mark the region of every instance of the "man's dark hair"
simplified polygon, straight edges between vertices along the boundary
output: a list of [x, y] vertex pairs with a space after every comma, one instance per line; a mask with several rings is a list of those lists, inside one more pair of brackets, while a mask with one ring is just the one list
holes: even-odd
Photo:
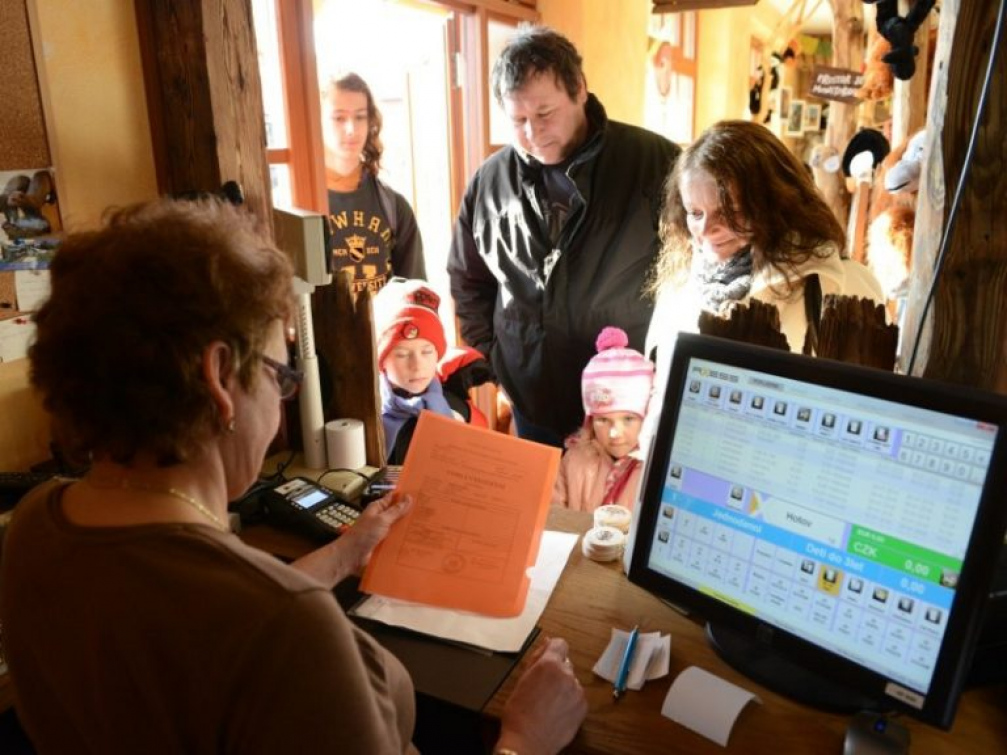
[[493, 94], [500, 105], [504, 95], [520, 89], [530, 77], [549, 71], [553, 72], [571, 98], [575, 98], [582, 83], [586, 81], [582, 69], [582, 58], [572, 43], [559, 33], [545, 26], [521, 24], [494, 64], [491, 77]]

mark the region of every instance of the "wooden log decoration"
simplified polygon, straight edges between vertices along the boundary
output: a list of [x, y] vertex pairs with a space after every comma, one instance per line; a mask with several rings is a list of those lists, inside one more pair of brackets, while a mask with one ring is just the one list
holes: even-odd
[[700, 334], [722, 337], [768, 347], [789, 350], [788, 339], [781, 333], [779, 311], [775, 305], [752, 299], [746, 304], [732, 304], [725, 317], [703, 311], [699, 316], [699, 330]]
[[318, 287], [313, 295], [313, 310], [316, 350], [319, 359], [324, 419], [352, 418], [361, 420], [365, 426], [366, 454], [368, 466], [382, 467], [386, 458], [383, 427], [381, 423], [377, 359], [372, 296], [368, 291], [353, 293], [352, 272], [344, 270], [334, 276], [331, 285]]
[[829, 294], [824, 297], [821, 323], [819, 329], [818, 356], [890, 371], [894, 369], [898, 340], [898, 327], [887, 323], [885, 307], [866, 298]]
[[[824, 297], [821, 321], [819, 331], [817, 356], [892, 371], [894, 367], [898, 340], [898, 327], [887, 324], [885, 306], [863, 298], [830, 294]], [[723, 317], [704, 311], [699, 318], [699, 330], [701, 334], [722, 337], [768, 347], [789, 350], [788, 341], [781, 331], [779, 311], [775, 305], [752, 299], [747, 304], [734, 304]]]

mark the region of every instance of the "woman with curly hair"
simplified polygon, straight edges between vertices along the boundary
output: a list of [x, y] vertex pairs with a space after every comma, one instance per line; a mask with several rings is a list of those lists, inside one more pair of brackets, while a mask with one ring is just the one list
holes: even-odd
[[817, 323], [822, 295], [835, 294], [866, 297], [879, 303], [884, 299], [879, 284], [863, 265], [841, 257], [846, 233], [822, 198], [805, 166], [764, 126], [747, 121], [732, 120], [715, 123], [682, 153], [666, 182], [661, 221], [662, 250], [649, 288], [657, 298], [646, 341], [646, 354], [656, 357], [655, 401], [661, 402], [678, 332], [697, 332], [700, 313], [725, 314], [732, 305], [754, 299], [777, 306], [782, 331], [792, 351], [814, 352], [817, 342]]
[[[37, 752], [250, 753], [300, 752], [411, 753], [416, 712], [414, 687], [403, 664], [349, 620], [331, 592], [338, 581], [362, 570], [374, 548], [410, 506], [410, 497], [393, 494], [371, 503], [344, 535], [288, 565], [242, 542], [228, 527], [228, 503], [253, 484], [280, 423], [281, 401], [295, 395], [301, 375], [288, 366], [288, 336], [294, 311], [291, 265], [286, 256], [257, 231], [254, 217], [228, 204], [161, 201], [117, 211], [100, 230], [67, 235], [51, 263], [51, 296], [36, 314], [37, 337], [29, 352], [32, 384], [41, 394], [60, 446], [91, 465], [81, 480], [54, 480], [33, 490], [19, 503], [5, 536], [0, 571], [0, 625], [20, 720]], [[556, 753], [573, 738], [586, 712], [584, 693], [568, 663], [565, 640], [548, 639], [517, 684], [502, 718], [499, 746], [523, 752]]]
[[333, 271], [349, 268], [354, 272], [354, 289], [376, 292], [393, 276], [426, 279], [422, 241], [414, 213], [405, 198], [378, 178], [383, 150], [381, 139], [382, 118], [368, 84], [356, 73], [347, 73], [329, 79], [324, 92], [323, 129], [326, 179]]

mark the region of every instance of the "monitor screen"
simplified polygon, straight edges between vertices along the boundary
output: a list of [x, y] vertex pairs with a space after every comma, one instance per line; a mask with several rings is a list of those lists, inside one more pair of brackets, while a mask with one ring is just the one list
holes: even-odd
[[708, 620], [714, 646], [741, 671], [800, 700], [835, 709], [905, 710], [935, 725], [949, 728], [969, 666], [1005, 525], [1007, 399], [994, 394], [716, 338], [683, 334], [679, 339], [642, 490], [629, 579]]

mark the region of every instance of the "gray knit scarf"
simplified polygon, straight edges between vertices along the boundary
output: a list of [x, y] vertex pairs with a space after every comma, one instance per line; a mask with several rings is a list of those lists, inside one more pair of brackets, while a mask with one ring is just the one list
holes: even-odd
[[744, 299], [751, 289], [753, 264], [751, 246], [748, 246], [724, 262], [700, 258], [699, 263], [695, 270], [704, 309], [710, 312], [719, 314], [728, 302]]

